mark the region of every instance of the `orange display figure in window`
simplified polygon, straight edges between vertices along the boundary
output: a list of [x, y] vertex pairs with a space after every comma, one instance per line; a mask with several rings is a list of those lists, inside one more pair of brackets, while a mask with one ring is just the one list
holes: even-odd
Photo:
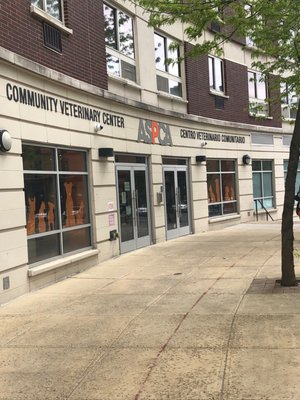
[[45, 232], [46, 230], [45, 213], [45, 203], [46, 202], [42, 201], [39, 210], [39, 216], [38, 214], [39, 222], [38, 220], [39, 233]]
[[75, 218], [73, 214], [73, 206], [72, 191], [73, 183], [71, 182], [65, 182], [64, 185], [66, 192], [66, 221], [65, 225], [66, 227], [75, 225]]
[[81, 200], [78, 212], [76, 216], [76, 224], [78, 224], [79, 225], [85, 223], [83, 222], [84, 218], [84, 205], [83, 200]]
[[233, 186], [231, 186], [230, 189], [230, 200], [235, 200], [235, 194]]
[[54, 203], [50, 202], [46, 203], [48, 204], [48, 220], [49, 230], [53, 230], [54, 228], [54, 210], [55, 206]]
[[28, 207], [29, 209], [27, 227], [27, 234], [30, 235], [35, 233], [35, 211], [36, 201], [35, 197], [29, 197], [28, 200]]
[[225, 201], [229, 201], [230, 199], [230, 195], [229, 191], [230, 193], [229, 186], [227, 185], [225, 185], [224, 192], [224, 199]]
[[221, 201], [220, 190], [220, 183], [219, 179], [215, 179], [216, 196], [216, 202], [220, 202]]
[[209, 202], [213, 203], [216, 202], [216, 198], [211, 185], [209, 185], [208, 189], [208, 193], [209, 197], [208, 195]]

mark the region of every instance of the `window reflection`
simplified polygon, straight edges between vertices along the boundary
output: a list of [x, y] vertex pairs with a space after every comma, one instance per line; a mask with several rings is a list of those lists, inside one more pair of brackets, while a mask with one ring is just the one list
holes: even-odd
[[[29, 262], [32, 263], [71, 251], [85, 247], [90, 246], [90, 224], [89, 213], [86, 153], [82, 151], [23, 145], [23, 154], [24, 169], [28, 168], [24, 174], [24, 179], [26, 214], [26, 225], [28, 240]], [[65, 230], [77, 230], [79, 225], [89, 225], [84, 228], [88, 233], [83, 240], [76, 240], [72, 247], [67, 240], [68, 245], [64, 246], [63, 235]], [[74, 233], [75, 238], [81, 235]], [[56, 158], [58, 161], [56, 170]], [[53, 249], [47, 247], [51, 245]]]
[[209, 209], [209, 216], [213, 216], [229, 214], [237, 212], [236, 180], [235, 167], [235, 162], [232, 160], [207, 160], [207, 185]]

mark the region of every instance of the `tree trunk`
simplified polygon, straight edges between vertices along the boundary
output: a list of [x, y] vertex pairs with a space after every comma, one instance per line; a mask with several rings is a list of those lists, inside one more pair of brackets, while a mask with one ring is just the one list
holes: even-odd
[[290, 146], [290, 151], [287, 174], [285, 182], [285, 191], [281, 231], [281, 267], [282, 271], [281, 284], [283, 286], [293, 286], [297, 285], [294, 266], [294, 243], [293, 220], [294, 207], [295, 185], [300, 152], [300, 100], [298, 106], [294, 129]]

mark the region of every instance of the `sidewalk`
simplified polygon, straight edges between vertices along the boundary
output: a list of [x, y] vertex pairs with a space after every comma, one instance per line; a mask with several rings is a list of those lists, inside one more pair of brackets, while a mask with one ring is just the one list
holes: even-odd
[[[244, 224], [218, 231], [188, 236], [139, 250], [103, 263], [67, 280], [22, 297], [0, 308], [0, 400], [45, 400], [49, 399], [100, 400], [300, 400], [300, 287], [283, 289], [274, 282], [280, 278], [280, 223]], [[295, 224], [295, 247], [300, 247], [300, 225]], [[296, 267], [298, 277], [300, 268]]]

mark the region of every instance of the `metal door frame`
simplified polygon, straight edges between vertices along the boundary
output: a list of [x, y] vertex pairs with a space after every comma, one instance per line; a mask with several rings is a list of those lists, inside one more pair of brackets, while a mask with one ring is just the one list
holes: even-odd
[[[188, 169], [188, 165], [168, 165], [166, 163], [163, 167], [163, 174], [164, 194], [165, 192], [165, 171], [173, 171], [174, 173], [175, 196], [176, 206], [176, 216], [177, 228], [168, 231], [167, 217], [166, 196], [165, 197], [164, 212], [165, 216], [166, 238], [168, 240], [173, 239], [182, 236], [187, 235], [191, 233], [191, 218], [190, 195], [190, 190]], [[186, 178], [187, 197], [188, 217], [188, 225], [180, 228], [180, 222], [178, 210], [178, 179], [177, 172], [179, 171], [184, 171]]]
[[[120, 250], [121, 254], [135, 250], [140, 248], [145, 247], [151, 244], [151, 218], [149, 186], [148, 171], [147, 164], [123, 163], [116, 163], [116, 180], [118, 211], [118, 223], [120, 235]], [[119, 188], [118, 171], [130, 171], [131, 195], [133, 208], [132, 212], [133, 218], [133, 222], [134, 238], [131, 240], [122, 243], [122, 235], [120, 215], [120, 199]], [[148, 214], [147, 212], [148, 227], [149, 235], [139, 238], [138, 239], [137, 222], [137, 217], [135, 197], [135, 181], [134, 172], [137, 171], [144, 171], [145, 175], [146, 195], [148, 208], [147, 206]]]

